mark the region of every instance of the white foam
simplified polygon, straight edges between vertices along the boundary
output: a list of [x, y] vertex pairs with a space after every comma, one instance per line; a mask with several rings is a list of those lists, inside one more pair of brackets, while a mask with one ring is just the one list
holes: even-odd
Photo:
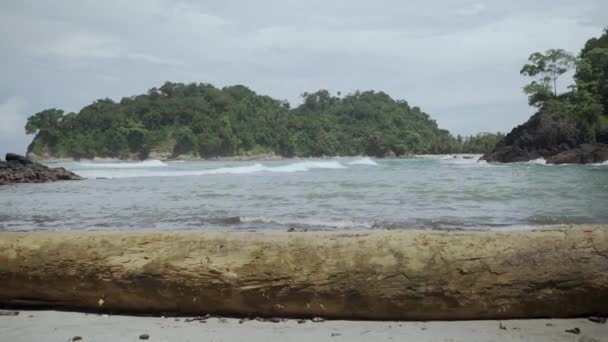
[[378, 165], [375, 161], [368, 157], [364, 157], [356, 160], [354, 160], [348, 163], [350, 165], [363, 165], [376, 166]]
[[597, 166], [608, 166], [608, 161], [605, 161], [601, 163], [594, 163], [588, 165]]
[[343, 169], [348, 168], [337, 161], [306, 161], [304, 162], [298, 162], [285, 165], [273, 166], [266, 166], [258, 163], [251, 165], [242, 166], [222, 167], [214, 169], [192, 170], [161, 171], [153, 170], [123, 170], [119, 169], [95, 170], [87, 170], [85, 169], [78, 171], [78, 174], [87, 178], [126, 178], [149, 177], [167, 177], [196, 176], [226, 174], [249, 174], [261, 172], [279, 172], [283, 173], [304, 172], [314, 169]]
[[305, 161], [303, 162], [298, 162], [281, 166], [268, 167], [264, 167], [265, 171], [278, 172], [297, 172], [308, 171], [314, 169], [343, 169], [348, 168], [337, 161]]
[[535, 164], [543, 165], [547, 165], [547, 163], [545, 159], [543, 158], [540, 158], [536, 159], [528, 161], [528, 163]]
[[159, 160], [146, 160], [141, 162], [131, 162], [127, 163], [123, 162], [109, 163], [85, 162], [79, 163], [77, 165], [78, 167], [89, 168], [104, 168], [117, 169], [140, 168], [167, 167], [168, 165], [163, 162]]
[[482, 154], [466, 154], [462, 153], [464, 154], [420, 154], [413, 156], [418, 159], [443, 160], [477, 160], [482, 157]]
[[304, 226], [324, 228], [337, 228], [341, 229], [354, 228], [372, 228], [374, 223], [369, 222], [346, 220], [321, 220], [313, 218], [299, 218], [291, 220], [289, 219], [254, 217], [241, 217], [241, 222], [248, 223], [271, 224], [277, 224], [287, 226]]

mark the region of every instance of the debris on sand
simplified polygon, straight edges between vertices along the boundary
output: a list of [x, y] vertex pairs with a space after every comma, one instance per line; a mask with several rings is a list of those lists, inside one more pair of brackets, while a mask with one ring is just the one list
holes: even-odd
[[587, 318], [589, 319], [588, 320], [595, 323], [604, 324], [607, 322], [607, 317], [591, 316]]
[[569, 329], [565, 330], [565, 332], [575, 334], [580, 334], [581, 330], [577, 327], [576, 327], [572, 329]]

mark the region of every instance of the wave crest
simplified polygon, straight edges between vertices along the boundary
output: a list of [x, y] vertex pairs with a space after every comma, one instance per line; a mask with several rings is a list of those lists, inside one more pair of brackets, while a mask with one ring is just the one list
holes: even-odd
[[[150, 177], [172, 177], [213, 175], [224, 174], [249, 174], [261, 172], [278, 172], [282, 173], [305, 172], [314, 169], [344, 169], [348, 168], [337, 161], [305, 161], [303, 162], [298, 162], [285, 165], [271, 166], [266, 166], [259, 163], [243, 166], [229, 166], [212, 169], [194, 170], [169, 170], [165, 171], [149, 170], [120, 170], [121, 168], [113, 167], [105, 167], [105, 170], [94, 169], [90, 170], [84, 169], [77, 172], [86, 178], [127, 178]], [[135, 168], [133, 167], [121, 167], [124, 169]]]
[[167, 167], [167, 164], [159, 160], [147, 160], [140, 162], [120, 162], [108, 163], [90, 162], [86, 162], [78, 163], [78, 165], [84, 168], [102, 168], [119, 169], [142, 168]]

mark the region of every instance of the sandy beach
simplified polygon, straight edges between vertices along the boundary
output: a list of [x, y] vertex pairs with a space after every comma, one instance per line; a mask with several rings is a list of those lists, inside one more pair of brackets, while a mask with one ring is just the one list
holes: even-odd
[[142, 341], [148, 335], [148, 341], [246, 341], [250, 342], [275, 341], [444, 341], [456, 342], [497, 341], [578, 341], [593, 342], [608, 341], [608, 324], [595, 323], [587, 319], [560, 319], [463, 321], [399, 322], [357, 321], [326, 321], [320, 322], [287, 320], [276, 323], [253, 320], [244, 321], [236, 318], [222, 318], [212, 317], [203, 322], [186, 317], [143, 317], [89, 314], [73, 312], [43, 311], [20, 311], [16, 316], [0, 316], [0, 340], [15, 342], [45, 341]]

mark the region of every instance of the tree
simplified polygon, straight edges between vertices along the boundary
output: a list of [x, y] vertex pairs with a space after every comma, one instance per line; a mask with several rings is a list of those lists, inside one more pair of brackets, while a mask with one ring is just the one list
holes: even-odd
[[57, 129], [61, 120], [63, 116], [64, 112], [63, 110], [52, 109], [48, 109], [43, 111], [39, 112], [28, 118], [25, 128], [27, 134], [34, 134], [39, 131], [48, 130], [53, 130]]
[[173, 152], [174, 157], [179, 155], [189, 153], [195, 150], [197, 143], [197, 139], [193, 132], [192, 132], [190, 128], [185, 127], [176, 131], [175, 136], [176, 141]]
[[524, 92], [530, 96], [531, 104], [537, 104], [540, 99], [544, 99], [547, 95], [552, 93], [553, 97], [557, 97], [557, 81], [559, 77], [574, 67], [576, 63], [576, 58], [570, 53], [562, 49], [549, 49], [544, 53], [536, 52], [530, 55], [528, 60], [532, 63], [524, 65], [520, 72], [523, 75], [538, 78], [524, 88]]
[[415, 153], [444, 150], [458, 145], [449, 132], [440, 130], [435, 122], [417, 107], [410, 107], [406, 101], [393, 99], [383, 92], [365, 91], [338, 97], [325, 90], [304, 94], [303, 103], [292, 110], [287, 102], [258, 94], [244, 86], [232, 86], [219, 89], [209, 84], [198, 83], [184, 84], [167, 82], [159, 88], [153, 88], [144, 94], [124, 98], [118, 103], [105, 99], [96, 101], [77, 112], [65, 115], [60, 111], [52, 109], [37, 114], [30, 118], [27, 129], [28, 133], [37, 133], [30, 150], [38, 154], [48, 154], [59, 157], [74, 157], [117, 156], [121, 158], [147, 157], [151, 151], [174, 154], [197, 154], [202, 157], [230, 156], [235, 154], [272, 153], [283, 156], [377, 155]]

